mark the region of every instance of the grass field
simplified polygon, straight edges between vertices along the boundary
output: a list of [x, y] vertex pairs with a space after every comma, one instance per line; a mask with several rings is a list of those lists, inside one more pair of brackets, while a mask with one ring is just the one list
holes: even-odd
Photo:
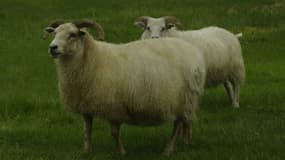
[[[107, 0], [103, 1], [95, 0], [78, 1], [60, 0], [0, 0], [0, 7], [0, 160], [66, 160], [89, 159], [103, 160], [107, 159], [148, 160], [170, 159], [175, 160], [189, 159], [206, 160], [285, 160], [285, 13], [285, 0], [167, 0]], [[55, 68], [53, 61], [48, 55], [47, 50], [49, 42], [40, 39], [43, 29], [52, 20], [58, 18], [72, 19], [83, 18], [89, 18], [97, 20], [103, 27], [106, 33], [106, 41], [119, 43], [128, 42], [139, 38], [142, 31], [132, 26], [133, 20], [140, 15], [162, 16], [167, 15], [173, 15], [179, 18], [183, 24], [182, 29], [195, 29], [211, 25], [223, 27], [235, 33], [242, 32], [244, 36], [241, 41], [247, 72], [246, 82], [243, 86], [241, 92], [241, 108], [233, 109], [222, 87], [215, 88], [206, 90], [201, 100], [201, 105], [198, 115], [198, 120], [194, 122], [193, 135], [193, 142], [192, 146], [186, 146], [179, 140], [175, 153], [168, 158], [161, 155], [163, 149], [170, 136], [172, 124], [168, 123], [160, 127], [150, 127], [144, 128], [124, 125], [122, 129], [122, 138], [128, 153], [125, 157], [117, 156], [114, 152], [114, 141], [110, 134], [109, 126], [103, 120], [96, 120], [93, 127], [93, 135], [94, 153], [86, 155], [82, 152], [83, 134], [83, 122], [80, 115], [64, 112], [59, 100]]]

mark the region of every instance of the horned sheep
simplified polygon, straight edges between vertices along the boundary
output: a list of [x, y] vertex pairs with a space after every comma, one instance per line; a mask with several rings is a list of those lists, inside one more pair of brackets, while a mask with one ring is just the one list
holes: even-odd
[[234, 107], [239, 107], [239, 102], [240, 86], [243, 82], [245, 78], [245, 69], [242, 54], [241, 47], [238, 38], [242, 36], [242, 33], [235, 35], [228, 31], [222, 28], [212, 26], [204, 28], [197, 30], [181, 31], [176, 29], [177, 26], [181, 25], [181, 23], [177, 18], [172, 16], [168, 16], [157, 18], [146, 16], [142, 16], [135, 19], [134, 25], [144, 29], [144, 31], [142, 34], [141, 39], [146, 39], [164, 37], [175, 37], [183, 39], [198, 47], [202, 52], [204, 56], [206, 65], [207, 72], [206, 77], [206, 87], [211, 87], [223, 84], [227, 93], [231, 100]]
[[49, 53], [54, 59], [58, 75], [60, 95], [65, 109], [69, 111], [82, 114], [84, 119], [85, 127], [85, 134], [84, 147], [86, 151], [91, 151], [91, 139], [92, 121], [94, 116], [99, 117], [106, 120], [110, 123], [112, 135], [115, 139], [117, 152], [120, 154], [125, 154], [125, 150], [120, 139], [119, 131], [122, 123], [144, 126], [160, 125], [163, 121], [174, 121], [174, 126], [170, 141], [166, 147], [164, 152], [167, 156], [174, 150], [174, 146], [182, 126], [188, 130], [183, 130], [185, 144], [191, 142], [191, 123], [195, 116], [199, 97], [202, 93], [206, 74], [204, 60], [199, 50], [192, 45], [180, 39], [170, 38], [162, 40], [141, 40], [124, 44], [115, 44], [94, 40], [92, 36], [82, 28], [95, 28], [102, 40], [104, 34], [103, 30], [98, 23], [88, 20], [81, 20], [70, 23], [66, 23], [61, 21], [56, 21], [50, 24], [45, 30], [49, 33], [54, 33], [54, 38], [49, 47]]

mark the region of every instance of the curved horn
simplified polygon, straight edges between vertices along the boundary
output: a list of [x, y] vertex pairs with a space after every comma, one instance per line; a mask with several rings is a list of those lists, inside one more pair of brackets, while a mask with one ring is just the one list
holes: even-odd
[[104, 31], [100, 24], [99, 24], [94, 21], [86, 19], [84, 19], [82, 20], [74, 21], [73, 24], [77, 26], [75, 27], [82, 28], [92, 28], [96, 30], [98, 34], [99, 38], [99, 40], [104, 40], [104, 35], [105, 37]]
[[47, 26], [44, 30], [43, 37], [43, 39], [46, 39], [53, 31], [54, 33], [55, 28], [56, 28], [60, 25], [66, 22], [63, 21], [65, 20], [59, 19], [57, 20], [55, 20], [51, 22], [48, 26], [48, 28]]
[[146, 28], [148, 22], [148, 18], [151, 18], [148, 16], [141, 16], [137, 18], [134, 22], [134, 26], [139, 27], [144, 29], [145, 28]]
[[177, 26], [180, 26], [181, 24], [181, 23], [176, 17], [172, 16], [167, 16], [163, 17], [165, 21], [166, 26], [169, 30], [171, 27]]

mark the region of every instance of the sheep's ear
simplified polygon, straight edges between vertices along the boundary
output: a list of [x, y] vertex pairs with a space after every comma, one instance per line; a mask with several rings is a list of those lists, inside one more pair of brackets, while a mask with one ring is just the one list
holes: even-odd
[[45, 30], [45, 32], [50, 33], [54, 32], [55, 29], [51, 27], [46, 27]]
[[87, 33], [86, 32], [82, 31], [79, 31], [79, 36], [83, 36]]
[[181, 23], [176, 17], [172, 16], [166, 16], [164, 17], [163, 17], [165, 21], [166, 28], [169, 29], [173, 27], [180, 26], [181, 24]]
[[58, 19], [59, 20], [55, 20], [51, 22], [48, 26], [48, 27], [45, 28], [42, 38], [44, 39], [48, 39], [47, 38], [50, 34], [54, 32], [57, 27], [62, 24], [65, 23], [64, 20]]
[[46, 27], [44, 30], [44, 32], [42, 36], [42, 39], [45, 39], [43, 40], [47, 39], [50, 34], [54, 32], [55, 29], [52, 27]]
[[148, 18], [150, 17], [147, 16], [140, 16], [142, 17], [138, 17], [134, 22], [134, 26], [144, 29], [146, 28], [148, 22]]
[[169, 23], [167, 24], [166, 25], [166, 29], [172, 29], [170, 28], [177, 26], [175, 24]]

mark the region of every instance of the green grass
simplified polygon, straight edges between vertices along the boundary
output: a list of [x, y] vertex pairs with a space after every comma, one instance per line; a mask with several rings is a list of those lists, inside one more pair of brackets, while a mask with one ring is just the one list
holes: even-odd
[[[93, 0], [79, 1], [57, 0], [0, 0], [0, 129], [0, 160], [16, 160], [20, 159], [35, 160], [119, 159], [134, 160], [168, 159], [179, 160], [185, 159], [247, 160], [281, 160], [285, 159], [285, 76], [284, 72], [285, 68], [285, 0], [175, 0], [145, 0], [141, 1], [129, 0], [115, 0], [97, 1]], [[241, 90], [241, 109], [233, 109], [222, 87], [207, 89], [201, 100], [201, 105], [197, 120], [194, 124], [193, 133], [193, 145], [185, 146], [180, 139], [177, 145], [176, 152], [169, 158], [163, 157], [161, 153], [170, 135], [172, 124], [167, 123], [159, 127], [150, 127], [144, 128], [124, 125], [122, 129], [122, 139], [128, 152], [125, 157], [117, 156], [114, 152], [114, 142], [111, 136], [108, 124], [101, 120], [96, 120], [93, 127], [93, 135], [94, 153], [87, 155], [82, 152], [83, 133], [81, 116], [63, 111], [59, 99], [54, 65], [47, 52], [49, 41], [44, 41], [40, 39], [43, 28], [52, 20], [58, 18], [72, 19], [83, 18], [89, 18], [97, 20], [103, 27], [106, 33], [106, 41], [118, 43], [128, 42], [139, 38], [142, 31], [132, 26], [133, 20], [140, 15], [162, 16], [167, 15], [177, 16], [183, 23], [182, 29], [194, 29], [212, 25], [220, 26], [236, 33], [243, 32], [244, 36], [241, 41], [247, 73], [246, 81]]]

